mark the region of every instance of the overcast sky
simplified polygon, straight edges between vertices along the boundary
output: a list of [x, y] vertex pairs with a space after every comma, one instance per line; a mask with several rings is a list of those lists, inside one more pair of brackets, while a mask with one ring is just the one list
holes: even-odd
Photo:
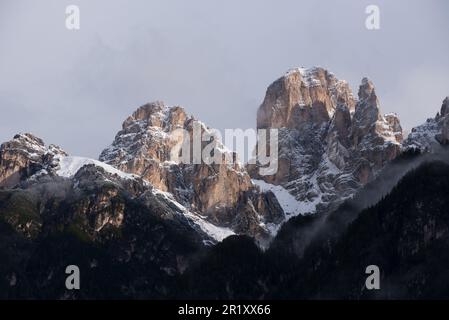
[[[97, 158], [101, 150], [111, 143], [123, 120], [139, 106], [149, 101], [162, 100], [171, 105], [181, 105], [208, 125], [219, 129], [255, 127], [257, 109], [263, 99], [266, 87], [293, 66], [322, 66], [335, 73], [338, 78], [347, 80], [356, 91], [362, 77], [367, 76], [375, 83], [384, 113], [396, 112], [407, 130], [439, 112], [442, 99], [449, 94], [449, 0], [384, 0], [320, 1], [202, 0], [156, 1], [44, 0], [38, 1], [0, 0], [0, 141], [9, 141], [16, 132], [31, 132], [41, 137], [48, 143], [59, 144], [71, 154]], [[379, 5], [381, 12], [380, 30], [370, 31], [365, 28], [365, 7], [370, 4]], [[79, 5], [81, 30], [70, 31], [65, 28], [65, 7], [71, 4]]]

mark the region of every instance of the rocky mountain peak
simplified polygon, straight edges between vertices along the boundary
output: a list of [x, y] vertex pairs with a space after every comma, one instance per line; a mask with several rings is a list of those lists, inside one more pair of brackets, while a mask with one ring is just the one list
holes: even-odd
[[449, 97], [447, 97], [443, 100], [440, 112], [437, 114], [435, 118], [430, 118], [423, 124], [412, 129], [406, 140], [404, 141], [403, 146], [404, 150], [411, 149], [417, 149], [423, 152], [429, 152], [439, 148], [440, 145], [445, 145], [449, 144]]
[[43, 140], [30, 133], [22, 133], [14, 136], [12, 140], [4, 143], [0, 147], [0, 186], [8, 187], [12, 187], [39, 171], [49, 169], [54, 165], [54, 158], [57, 156], [67, 156], [67, 153], [58, 146], [54, 145], [46, 146]]
[[299, 128], [310, 125], [317, 125], [319, 126], [328, 122], [334, 113], [338, 101], [344, 103], [352, 111], [355, 105], [355, 101], [351, 90], [346, 82], [336, 78], [335, 75], [320, 67], [309, 68], [298, 68], [292, 69], [268, 87], [264, 101], [258, 111], [257, 118], [257, 124], [258, 128]]
[[33, 159], [37, 159], [42, 156], [46, 154], [59, 155], [67, 155], [65, 151], [58, 146], [53, 144], [46, 146], [42, 139], [30, 133], [19, 133], [14, 136], [12, 140], [3, 144], [2, 145], [3, 150], [15, 151], [23, 154], [28, 156]]
[[45, 145], [42, 139], [41, 139], [30, 133], [19, 133], [13, 137], [13, 140], [23, 145], [24, 146], [29, 146], [33, 148], [43, 148]]
[[282, 187], [295, 197], [297, 204], [290, 213], [301, 214], [312, 213], [331, 208], [353, 194], [359, 188], [373, 179], [383, 166], [397, 156], [401, 151], [402, 130], [398, 117], [393, 114], [382, 116], [380, 106], [373, 82], [363, 77], [358, 93], [359, 100], [355, 100], [347, 83], [336, 78], [334, 74], [322, 68], [314, 68], [307, 69], [301, 68], [292, 69], [268, 87], [265, 97], [258, 111], [258, 128], [263, 129], [269, 128], [278, 129], [279, 139], [279, 171], [274, 175], [261, 177], [257, 175], [257, 166], [247, 166], [254, 179], [259, 179], [277, 187]]
[[356, 104], [355, 111], [356, 115], [357, 114], [363, 115], [369, 123], [373, 123], [378, 120], [379, 120], [381, 115], [380, 110], [380, 104], [375, 91], [375, 87], [372, 81], [367, 78], [363, 78], [358, 91], [358, 100]]
[[[371, 140], [375, 136], [380, 136], [383, 140], [398, 144], [402, 143], [402, 128], [399, 119], [396, 115], [391, 113], [383, 116], [380, 109], [380, 103], [375, 91], [374, 84], [368, 79], [364, 77], [358, 91], [359, 99], [356, 104], [355, 111], [353, 116], [352, 137], [353, 143], [357, 145], [367, 139]], [[379, 143], [383, 143], [381, 140]]]
[[182, 107], [168, 107], [161, 101], [155, 101], [157, 102], [148, 103], [140, 107], [129, 117], [125, 120], [122, 126], [124, 130], [137, 124], [141, 126], [143, 125], [147, 127], [158, 127], [167, 131], [169, 131], [177, 127], [182, 127], [187, 117], [187, 115]]
[[366, 100], [369, 99], [373, 99], [375, 96], [377, 100], [377, 97], [375, 93], [375, 88], [373, 82], [366, 77], [364, 77], [361, 82], [361, 84], [359, 87], [358, 96], [360, 101]]
[[449, 96], [445, 98], [442, 105], [440, 113], [440, 116], [445, 117], [448, 113], [449, 115]]
[[[187, 139], [194, 145], [195, 128], [199, 129], [201, 134], [213, 135], [213, 131], [203, 123], [186, 114], [183, 108], [166, 106], [163, 102], [153, 102], [140, 107], [129, 117], [124, 122], [122, 128], [117, 134], [113, 143], [102, 152], [98, 159], [124, 172], [137, 175], [149, 182], [157, 189], [172, 194], [175, 199], [189, 210], [203, 216], [210, 222], [222, 227], [228, 227], [236, 232], [258, 236], [268, 233], [268, 229], [264, 229], [263, 224], [278, 223], [283, 219], [283, 212], [276, 199], [269, 193], [263, 193], [254, 185], [244, 167], [235, 161], [231, 163], [224, 162], [208, 164], [201, 159], [200, 163], [192, 162], [183, 162], [173, 158], [173, 150]], [[214, 152], [219, 152], [225, 158], [236, 160], [236, 155], [232, 152], [227, 150], [222, 143], [214, 138], [216, 145]], [[206, 146], [208, 141], [200, 141], [201, 152]], [[182, 129], [180, 136], [178, 129]]]

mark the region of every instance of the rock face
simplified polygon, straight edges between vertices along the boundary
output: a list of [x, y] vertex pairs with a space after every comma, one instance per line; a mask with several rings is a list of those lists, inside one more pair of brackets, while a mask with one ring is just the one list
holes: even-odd
[[[187, 114], [182, 107], [168, 107], [161, 102], [150, 103], [139, 108], [126, 120], [111, 146], [101, 152], [100, 161], [69, 155], [56, 145], [46, 146], [42, 140], [30, 134], [20, 134], [0, 146], [0, 299], [127, 299], [170, 299], [358, 298], [439, 298], [448, 296], [449, 280], [447, 270], [449, 240], [448, 213], [449, 171], [447, 149], [440, 146], [449, 144], [449, 97], [444, 100], [439, 114], [414, 130], [404, 142], [400, 122], [395, 114], [382, 115], [373, 83], [363, 78], [356, 99], [347, 84], [322, 68], [292, 70], [271, 85], [258, 112], [258, 129], [276, 129], [279, 133], [278, 171], [270, 176], [260, 176], [260, 164], [242, 166], [234, 153], [228, 151], [214, 135], [214, 131]], [[385, 272], [382, 282], [383, 291], [360, 290], [367, 277], [362, 271], [375, 260]], [[83, 290], [65, 290], [66, 266], [75, 263], [83, 270]], [[248, 235], [262, 243], [277, 231], [287, 217], [301, 215], [287, 222], [267, 250], [260, 250]], [[401, 152], [410, 148], [431, 152], [440, 147], [444, 152], [423, 155], [413, 152], [388, 165]], [[335, 211], [330, 211], [357, 191], [357, 195]], [[207, 136], [196, 145], [195, 134]], [[193, 143], [186, 148], [178, 148], [187, 140]], [[205, 152], [212, 143], [215, 153]], [[218, 163], [207, 162], [213, 158], [219, 159]], [[197, 158], [197, 148], [204, 157]], [[404, 177], [405, 172], [416, 168]]]
[[298, 69], [293, 69], [269, 86], [264, 100], [257, 113], [257, 127], [261, 129], [270, 128], [281, 128], [300, 129], [314, 125], [321, 125], [327, 123], [335, 112], [336, 105], [339, 101], [347, 106], [351, 113], [354, 109], [355, 103], [352, 93], [347, 83], [339, 80], [331, 73], [321, 68], [315, 68], [308, 70], [300, 68]]
[[42, 170], [44, 172], [54, 167], [54, 158], [58, 155], [67, 155], [64, 151], [57, 146], [51, 145], [47, 147], [41, 139], [29, 133], [15, 135], [12, 141], [4, 143], [0, 146], [0, 187], [14, 187], [23, 180]]
[[[427, 162], [402, 177], [395, 187], [376, 204], [361, 211], [359, 206], [350, 199], [346, 205], [327, 215], [299, 216], [289, 221], [276, 238], [268, 250], [263, 253], [245, 239], [229, 238], [215, 247], [213, 253], [193, 272], [188, 287], [193, 293], [193, 299], [296, 299], [312, 300], [332, 299], [363, 300], [392, 299], [442, 299], [448, 297], [449, 227], [447, 223], [449, 216], [449, 197], [449, 167], [446, 162]], [[366, 280], [365, 270], [374, 260], [382, 271], [380, 290], [363, 290]], [[235, 279], [234, 274], [244, 275]], [[385, 175], [383, 171], [377, 177]]]
[[[122, 171], [138, 175], [159, 189], [173, 194], [175, 199], [190, 210], [206, 217], [208, 221], [220, 226], [228, 227], [239, 233], [254, 235], [267, 235], [267, 229], [262, 225], [280, 223], [283, 219], [283, 212], [272, 192], [262, 193], [253, 184], [245, 168], [238, 163], [236, 154], [229, 151], [218, 140], [214, 140], [212, 130], [202, 123], [187, 115], [182, 107], [167, 107], [161, 102], [147, 104], [139, 108], [123, 122], [122, 130], [118, 132], [113, 143], [100, 154], [100, 160]], [[209, 164], [202, 160], [195, 161], [195, 144], [198, 139], [195, 131], [210, 138], [199, 144], [200, 151], [204, 151], [208, 144], [213, 142], [219, 155], [213, 154], [224, 161]], [[190, 141], [190, 147], [185, 148], [191, 152], [186, 161], [181, 161], [177, 156], [183, 156], [176, 146], [182, 145], [183, 141]], [[224, 159], [232, 159], [231, 163], [225, 163]]]
[[[139, 205], [144, 210], [154, 211], [165, 217], [171, 217], [184, 228], [186, 233], [195, 233], [197, 238], [203, 240], [206, 244], [215, 243], [236, 232], [250, 234], [254, 236], [263, 234], [259, 229], [241, 229], [234, 231], [228, 228], [220, 228], [207, 221], [201, 216], [190, 211], [175, 200], [172, 194], [161, 191], [139, 176], [123, 172], [105, 163], [88, 158], [68, 156], [62, 149], [54, 145], [46, 146], [42, 140], [30, 134], [18, 134], [10, 141], [3, 144], [0, 149], [1, 160], [0, 165], [1, 179], [0, 190], [4, 190], [8, 197], [1, 198], [0, 207], [9, 213], [3, 216], [16, 230], [31, 238], [41, 233], [45, 218], [45, 212], [51, 215], [64, 210], [63, 217], [51, 217], [64, 219], [76, 212], [88, 221], [89, 237], [96, 238], [105, 227], [111, 226], [120, 230], [125, 218], [126, 207], [123, 202], [123, 197], [130, 198], [129, 206]], [[258, 195], [255, 207], [268, 212], [277, 212], [276, 200], [272, 194]], [[241, 218], [240, 225], [252, 227], [255, 223], [248, 214], [247, 220]], [[71, 202], [75, 198], [81, 198], [80, 202], [74, 206], [61, 206], [61, 203]], [[276, 219], [272, 216], [267, 215], [267, 219]], [[78, 193], [89, 193], [87, 197]], [[257, 215], [255, 221], [260, 222]]]
[[264, 100], [258, 111], [257, 124], [258, 129], [277, 129], [279, 137], [279, 167], [277, 173], [271, 176], [258, 176], [257, 171], [258, 165], [251, 165], [247, 168], [254, 179], [261, 179], [268, 183], [283, 187], [296, 198], [298, 204], [290, 214], [301, 214], [312, 213], [334, 207], [372, 179], [387, 162], [392, 160], [401, 152], [402, 130], [399, 120], [396, 115], [391, 114], [384, 116], [380, 113], [379, 103], [373, 83], [365, 78], [360, 86], [357, 99], [355, 99], [347, 83], [338, 79], [331, 73], [321, 68], [301, 69], [292, 70], [269, 86]]
[[[113, 296], [118, 298], [131, 292], [162, 298], [166, 293], [165, 286], [188, 266], [192, 257], [196, 256], [205, 247], [231, 234], [207, 224], [191, 214], [171, 198], [155, 189], [142, 179], [121, 173], [106, 165], [84, 164], [69, 157], [60, 159], [58, 172], [77, 172], [66, 176], [47, 175], [45, 180], [34, 180], [15, 189], [0, 189], [0, 229], [2, 237], [1, 253], [2, 259], [2, 274], [12, 277], [13, 273], [17, 280], [14, 285], [4, 284], [2, 276], [0, 281], [1, 297], [14, 296], [18, 291], [18, 296], [28, 296], [30, 283], [35, 290], [34, 298], [51, 296], [55, 299], [67, 299], [80, 298], [98, 295], [89, 289], [91, 283], [103, 287], [99, 296], [109, 296], [108, 291], [114, 292]], [[75, 261], [88, 279], [83, 290], [66, 291], [61, 277], [70, 261]], [[100, 275], [108, 273], [108, 280], [102, 283]], [[123, 286], [115, 287], [120, 278], [124, 276]], [[135, 277], [137, 270], [145, 270], [141, 276]], [[28, 280], [28, 276], [32, 277], [35, 282]], [[25, 270], [33, 270], [31, 274]]]
[[[67, 180], [77, 186], [83, 185], [87, 189], [95, 187], [97, 179], [118, 184], [127, 194], [145, 199], [145, 207], [150, 208], [154, 207], [155, 199], [162, 198], [188, 227], [208, 243], [219, 241], [232, 234], [242, 234], [254, 237], [262, 243], [270, 238], [270, 226], [280, 224], [284, 219], [283, 211], [272, 191], [262, 192], [254, 185], [245, 169], [236, 161], [229, 163], [207, 164], [201, 161], [197, 164], [192, 164], [172, 161], [171, 153], [178, 143], [186, 138], [178, 134], [177, 129], [183, 129], [183, 133], [190, 137], [193, 133], [193, 127], [198, 126], [200, 133], [212, 135], [212, 131], [203, 124], [186, 115], [185, 111], [179, 107], [169, 108], [160, 103], [152, 103], [140, 108], [123, 123], [123, 130], [119, 132], [113, 146], [103, 152], [101, 158], [104, 162], [86, 158], [69, 156], [60, 148], [54, 145], [46, 146], [42, 140], [30, 134], [18, 134], [10, 141], [3, 144], [0, 149], [0, 187], [7, 190], [13, 188], [27, 190], [37, 185], [62, 184]], [[83, 203], [83, 207], [76, 209], [92, 217], [91, 226], [96, 233], [108, 225], [120, 228], [124, 218], [122, 206], [114, 206], [112, 213], [109, 209], [103, 214], [103, 209], [118, 193], [112, 194], [108, 192], [91, 195], [91, 201]], [[22, 224], [12, 218], [10, 222], [28, 235], [39, 233], [36, 229], [39, 223], [29, 222]], [[218, 147], [216, 152], [223, 158], [228, 157], [235, 161], [236, 155], [228, 151], [216, 140]], [[208, 145], [208, 141], [200, 142], [200, 152]], [[70, 193], [66, 192], [62, 198], [69, 197]], [[88, 214], [94, 210], [95, 214]]]
[[445, 145], [449, 144], [449, 97], [446, 97], [442, 104], [441, 111], [433, 118], [429, 118], [424, 124], [414, 128], [404, 142], [404, 149], [417, 149], [423, 152], [427, 152], [439, 147], [439, 145]]

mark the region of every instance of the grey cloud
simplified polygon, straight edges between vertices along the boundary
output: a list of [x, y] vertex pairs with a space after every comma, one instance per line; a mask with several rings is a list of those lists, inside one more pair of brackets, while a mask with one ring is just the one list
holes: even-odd
[[[385, 112], [397, 112], [408, 130], [436, 113], [444, 96], [449, 95], [449, 69], [447, 33], [449, 22], [443, 13], [448, 12], [449, 4], [445, 0], [421, 1], [416, 0], [338, 1], [212, 1], [208, 0], [176, 1], [98, 1], [77, 0], [67, 1], [45, 0], [41, 1], [7, 0], [0, 3], [0, 141], [9, 140], [17, 131], [31, 131], [43, 137], [47, 142], [60, 144], [72, 154], [96, 157], [102, 148], [111, 142], [123, 119], [140, 105], [153, 100], [163, 100], [170, 104], [184, 106], [187, 110], [211, 126], [219, 128], [249, 128], [255, 126], [256, 111], [269, 84], [291, 67], [319, 65], [329, 69], [356, 88], [362, 77], [367, 76], [374, 81]], [[78, 4], [81, 10], [81, 31], [67, 31], [64, 26], [64, 11], [67, 4]], [[381, 7], [381, 31], [369, 31], [364, 28], [365, 6], [374, 3]]]

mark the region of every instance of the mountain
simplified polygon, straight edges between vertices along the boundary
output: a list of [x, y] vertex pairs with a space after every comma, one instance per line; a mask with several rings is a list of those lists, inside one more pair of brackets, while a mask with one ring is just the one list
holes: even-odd
[[417, 127], [413, 128], [410, 134], [404, 142], [404, 148], [408, 149], [413, 148], [420, 150], [422, 152], [431, 152], [439, 148], [440, 145], [447, 145], [449, 142], [449, 97], [446, 97], [443, 102], [440, 112], [433, 118], [429, 118], [425, 123]]
[[[228, 150], [214, 135], [214, 131], [203, 123], [186, 114], [182, 107], [169, 107], [160, 101], [143, 105], [124, 121], [122, 128], [117, 134], [112, 144], [101, 153], [99, 160], [125, 172], [138, 175], [160, 190], [172, 194], [179, 203], [215, 225], [228, 228], [239, 234], [246, 234], [262, 240], [270, 236], [269, 225], [282, 223], [285, 214], [271, 191], [262, 192], [252, 182], [245, 168], [238, 161], [236, 154]], [[206, 163], [203, 158], [195, 163], [194, 144], [197, 139], [195, 129], [204, 137], [208, 137], [198, 148], [202, 155], [209, 143], [214, 143], [215, 152], [219, 152], [219, 163]], [[172, 156], [176, 145], [182, 145], [186, 138], [192, 142], [189, 148], [190, 154], [186, 162]], [[232, 160], [229, 164], [226, 159]]]
[[[257, 129], [275, 129], [278, 134], [278, 169], [273, 175], [260, 175], [262, 163], [241, 164], [236, 154], [224, 146], [215, 130], [187, 114], [181, 106], [170, 107], [161, 102], [148, 103], [138, 108], [127, 118], [110, 146], [103, 150], [98, 160], [70, 155], [59, 146], [45, 144], [43, 140], [29, 133], [18, 134], [0, 147], [0, 298], [70, 299], [121, 298], [297, 299], [338, 298], [372, 299], [381, 298], [440, 298], [449, 296], [449, 280], [444, 274], [448, 266], [449, 222], [447, 197], [449, 176], [449, 98], [445, 99], [439, 113], [404, 137], [399, 119], [395, 114], [382, 115], [373, 82], [364, 77], [355, 98], [348, 84], [323, 68], [293, 69], [269, 86], [257, 114]], [[71, 291], [64, 289], [65, 267], [73, 263], [82, 269], [82, 291]], [[381, 268], [381, 291], [364, 290], [365, 267], [373, 263]]]
[[[172, 194], [163, 191], [156, 188], [147, 181], [136, 175], [125, 173], [103, 162], [87, 158], [70, 156], [59, 147], [52, 145], [47, 147], [41, 139], [28, 133], [17, 135], [10, 141], [0, 145], [0, 160], [2, 176], [0, 183], [5, 193], [16, 193], [20, 195], [20, 190], [26, 192], [30, 190], [38, 189], [43, 186], [61, 185], [61, 192], [52, 193], [57, 189], [51, 187], [52, 192], [47, 193], [40, 198], [38, 207], [46, 206], [46, 201], [58, 202], [65, 197], [72, 198], [65, 185], [76, 191], [82, 187], [93, 188], [99, 183], [119, 189], [128, 196], [145, 204], [150, 208], [154, 204], [150, 203], [154, 198], [165, 203], [171, 214], [177, 216], [193, 231], [199, 233], [206, 243], [220, 241], [225, 237], [234, 233], [231, 229], [218, 227], [206, 221], [201, 217], [191, 212], [175, 200]], [[113, 207], [110, 215], [101, 215], [92, 220], [94, 230], [99, 231], [108, 223], [115, 224], [113, 216], [118, 216], [120, 221], [124, 219], [123, 212], [116, 212], [117, 207]], [[116, 196], [116, 191], [111, 194], [98, 195], [101, 208], [108, 208], [112, 198]], [[96, 205], [84, 207], [83, 212], [88, 215], [91, 209], [95, 210]], [[22, 225], [17, 225], [16, 228], [26, 228]], [[34, 225], [28, 221], [27, 225]], [[42, 207], [38, 211], [43, 211]]]
[[14, 187], [22, 181], [37, 173], [44, 174], [52, 171], [56, 165], [53, 160], [58, 156], [65, 156], [67, 155], [60, 147], [53, 145], [47, 147], [41, 139], [30, 134], [20, 134], [15, 136], [12, 140], [1, 145], [0, 154], [0, 187]]
[[291, 70], [268, 87], [265, 98], [257, 113], [257, 129], [277, 129], [279, 145], [279, 169], [276, 174], [269, 176], [261, 176], [257, 174], [260, 165], [249, 165], [248, 169], [254, 180], [267, 190], [272, 190], [276, 195], [276, 190], [284, 189], [296, 199], [298, 205], [293, 205], [287, 214], [293, 215], [323, 212], [334, 209], [343, 201], [351, 197], [356, 191], [375, 177], [387, 163], [394, 159], [400, 154], [403, 135], [399, 120], [395, 114], [382, 115], [373, 83], [364, 77], [358, 93], [358, 99], [355, 99], [348, 84], [323, 68], [299, 68]]
[[[286, 223], [268, 250], [263, 252], [247, 238], [233, 236], [212, 248], [209, 254], [185, 272], [185, 287], [189, 297], [208, 299], [433, 299], [447, 299], [449, 295], [449, 278], [446, 271], [449, 266], [449, 217], [447, 193], [449, 189], [449, 166], [447, 157], [445, 162], [434, 161], [424, 163], [405, 175], [388, 195], [373, 206], [360, 210], [354, 209], [350, 199], [332, 213], [296, 217]], [[365, 281], [368, 276], [365, 272], [368, 265], [377, 265], [380, 270], [380, 290], [366, 290]], [[356, 212], [351, 218], [347, 217], [350, 211]], [[300, 237], [294, 239], [292, 232]], [[306, 238], [311, 239], [303, 245]]]
[[[0, 192], [0, 258], [2, 262], [0, 269], [0, 298], [56, 298], [60, 299], [85, 298], [116, 298], [134, 296], [161, 298], [167, 294], [167, 286], [175, 280], [174, 275], [182, 273], [192, 260], [206, 248], [234, 233], [230, 229], [217, 227], [188, 210], [175, 200], [171, 194], [157, 189], [138, 176], [126, 173], [99, 161], [69, 155], [57, 146], [45, 146], [42, 140], [30, 134], [23, 134], [0, 146], [0, 160], [2, 176]], [[84, 271], [85, 291], [66, 291], [64, 287], [65, 267], [74, 263]]]

